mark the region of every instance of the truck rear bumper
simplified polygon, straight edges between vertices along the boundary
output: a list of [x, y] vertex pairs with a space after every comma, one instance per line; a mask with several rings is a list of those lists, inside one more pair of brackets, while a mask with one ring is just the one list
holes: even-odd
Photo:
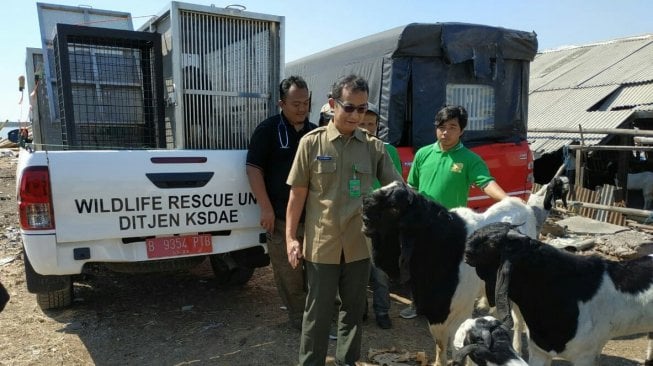
[[35, 271], [42, 275], [72, 275], [81, 273], [84, 264], [92, 262], [108, 262], [123, 263], [149, 261], [174, 258], [181, 258], [191, 256], [228, 253], [238, 250], [256, 246], [266, 246], [261, 241], [261, 234], [260, 229], [247, 229], [243, 230], [232, 230], [230, 234], [225, 236], [213, 235], [212, 240], [212, 252], [193, 255], [186, 255], [158, 258], [148, 258], [145, 241], [130, 242], [126, 244], [120, 239], [111, 239], [92, 241], [56, 243], [56, 233], [29, 233], [23, 232], [22, 236], [25, 251]]

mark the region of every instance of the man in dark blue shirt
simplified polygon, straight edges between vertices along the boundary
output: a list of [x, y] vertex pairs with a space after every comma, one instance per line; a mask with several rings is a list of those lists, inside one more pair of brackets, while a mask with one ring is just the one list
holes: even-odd
[[[318, 126], [308, 121], [310, 102], [310, 94], [306, 82], [299, 76], [291, 76], [280, 83], [280, 99], [278, 103], [282, 113], [273, 116], [260, 123], [252, 134], [247, 155], [246, 170], [251, 189], [255, 196], [261, 212], [260, 224], [267, 232], [268, 251], [278, 291], [284, 305], [288, 308], [290, 323], [294, 328], [301, 329], [306, 294], [301, 266], [294, 269], [289, 264], [286, 250], [285, 233], [285, 219], [290, 187], [285, 183], [294, 159], [300, 138]], [[299, 225], [297, 235], [303, 238], [303, 225]]]

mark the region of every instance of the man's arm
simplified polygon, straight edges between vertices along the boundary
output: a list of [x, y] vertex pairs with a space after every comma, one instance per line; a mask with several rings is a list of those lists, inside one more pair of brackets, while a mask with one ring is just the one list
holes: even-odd
[[306, 199], [308, 191], [307, 187], [292, 186], [290, 191], [289, 200], [286, 213], [286, 237], [288, 260], [292, 267], [297, 268], [303, 255], [302, 254], [302, 243], [299, 242], [296, 235], [300, 219]]
[[504, 190], [493, 180], [494, 181], [491, 181], [481, 189], [483, 192], [492, 198], [496, 201], [499, 201], [503, 199], [508, 197], [508, 196]]
[[260, 209], [260, 225], [268, 232], [273, 233], [274, 229], [275, 216], [274, 211], [265, 186], [263, 171], [258, 167], [247, 165], [246, 168], [246, 172], [251, 189], [256, 199]]

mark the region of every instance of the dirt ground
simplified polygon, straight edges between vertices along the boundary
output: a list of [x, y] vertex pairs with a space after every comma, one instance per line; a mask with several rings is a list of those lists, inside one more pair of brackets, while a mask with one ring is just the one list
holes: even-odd
[[[153, 274], [119, 274], [100, 269], [74, 285], [75, 297], [73, 305], [68, 309], [44, 312], [37, 306], [35, 296], [27, 292], [25, 284], [21, 243], [16, 212], [15, 183], [16, 157], [0, 156], [0, 279], [10, 292], [11, 300], [0, 316], [0, 365], [291, 365], [296, 364], [300, 333], [286, 325], [287, 316], [277, 295], [270, 268], [257, 269], [252, 279], [242, 288], [228, 288], [217, 286], [209, 265], [205, 264], [191, 271]], [[364, 323], [363, 350], [365, 361], [376, 364], [368, 355], [379, 349], [393, 349], [397, 351], [385, 353], [386, 358], [398, 357], [406, 351], [410, 357], [423, 350], [432, 363], [434, 345], [423, 317], [404, 321], [397, 314], [405, 306], [394, 301], [391, 309], [392, 329], [383, 331], [377, 327], [372, 316]], [[646, 351], [646, 341], [643, 334], [609, 342], [603, 351], [601, 364], [611, 366], [632, 366], [641, 364]], [[414, 360], [390, 365], [415, 365]], [[333, 355], [335, 342], [331, 341], [329, 354]], [[553, 365], [569, 365], [562, 361], [556, 361]]]

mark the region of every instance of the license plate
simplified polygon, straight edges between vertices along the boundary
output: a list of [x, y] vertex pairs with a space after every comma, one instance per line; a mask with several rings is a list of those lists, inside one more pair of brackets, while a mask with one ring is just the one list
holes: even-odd
[[208, 253], [212, 253], [212, 238], [210, 234], [201, 234], [197, 235], [176, 236], [151, 238], [146, 239], [146, 249], [148, 258], [154, 258], [178, 256], [193, 254]]

